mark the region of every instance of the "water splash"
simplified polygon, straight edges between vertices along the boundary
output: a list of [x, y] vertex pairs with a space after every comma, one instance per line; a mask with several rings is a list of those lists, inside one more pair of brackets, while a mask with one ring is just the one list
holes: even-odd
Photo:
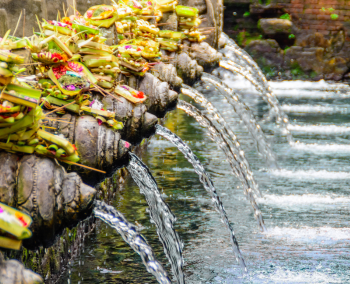
[[326, 91], [331, 92], [342, 91], [349, 92], [350, 88], [348, 84], [338, 82], [334, 83], [327, 82], [323, 79], [320, 80], [316, 82], [312, 81], [292, 80], [288, 81], [288, 80], [281, 81], [269, 82], [270, 86], [275, 90], [276, 89], [284, 89], [284, 90], [288, 89], [307, 90]]
[[324, 180], [332, 180], [349, 179], [350, 177], [350, 173], [348, 172], [335, 172], [324, 170], [320, 170], [318, 171], [313, 169], [307, 170], [297, 170], [293, 171], [293, 170], [282, 169], [280, 170], [271, 170], [270, 173], [275, 176], [280, 177], [288, 178], [296, 180], [312, 180], [316, 182], [324, 182]]
[[183, 84], [181, 89], [181, 93], [194, 99], [196, 103], [200, 104], [205, 110], [206, 117], [210, 119], [213, 124], [215, 124], [216, 128], [225, 139], [229, 146], [232, 152], [236, 155], [242, 170], [247, 178], [250, 187], [254, 190], [257, 195], [261, 195], [258, 185], [255, 180], [251, 169], [249, 163], [245, 157], [243, 149], [241, 149], [240, 144], [236, 136], [226, 122], [219, 111], [205, 98], [203, 94], [192, 88], [184, 84]]
[[298, 141], [296, 142], [291, 144], [291, 148], [292, 147], [297, 150], [303, 151], [312, 152], [318, 155], [326, 155], [330, 153], [337, 153], [346, 152], [344, 153], [350, 152], [350, 144], [322, 144], [314, 143], [308, 144]]
[[274, 93], [277, 97], [278, 98], [288, 98], [297, 100], [304, 99], [324, 100], [329, 99], [348, 99], [350, 95], [349, 96], [349, 92], [343, 93], [345, 92], [340, 92], [322, 91], [314, 90], [292, 89], [274, 89]]
[[193, 166], [196, 173], [198, 174], [200, 182], [202, 183], [207, 192], [211, 195], [212, 201], [216, 210], [220, 215], [223, 222], [229, 231], [234, 253], [236, 258], [244, 272], [248, 272], [245, 263], [245, 262], [241, 254], [238, 243], [235, 236], [234, 231], [229, 221], [223, 205], [217, 193], [213, 183], [209, 175], [205, 170], [203, 166], [199, 160], [186, 143], [179, 137], [166, 128], [160, 125], [156, 125], [156, 134], [157, 134], [165, 138], [171, 142], [183, 153], [186, 158]]
[[314, 210], [324, 210], [325, 208], [330, 209], [333, 205], [338, 211], [340, 205], [348, 206], [350, 203], [350, 198], [346, 196], [341, 196], [333, 194], [329, 194], [325, 195], [318, 194], [284, 195], [267, 194], [263, 196], [265, 197], [259, 199], [260, 204], [262, 204], [274, 207], [278, 207], [284, 209], [288, 208], [288, 210], [298, 211], [303, 210], [310, 210], [311, 208]]
[[350, 110], [346, 107], [340, 106], [322, 105], [320, 105], [302, 104], [304, 105], [296, 104], [290, 104], [286, 105], [282, 105], [281, 107], [283, 111], [287, 113], [291, 113], [295, 115], [301, 115], [320, 114], [349, 114]]
[[134, 154], [129, 152], [130, 157], [130, 161], [127, 168], [133, 179], [140, 188], [140, 192], [144, 195], [149, 206], [150, 217], [155, 224], [157, 229], [157, 233], [164, 247], [164, 251], [170, 262], [172, 267], [173, 273], [176, 279], [177, 283], [185, 283], [183, 272], [183, 268], [182, 245], [179, 237], [173, 227], [176, 219], [167, 204], [163, 201], [156, 182], [146, 165]]
[[171, 283], [166, 272], [162, 266], [157, 260], [151, 248], [144, 237], [138, 233], [136, 228], [133, 224], [129, 223], [123, 215], [117, 210], [113, 207], [106, 204], [100, 201], [96, 201], [94, 211], [95, 216], [103, 221], [118, 231], [118, 232], [122, 237], [132, 248], [136, 252], [140, 255], [143, 262], [148, 272], [155, 276], [159, 283], [165, 284], [169, 284]]
[[242, 170], [242, 164], [237, 160], [238, 156], [232, 152], [228, 144], [225, 139], [222, 135], [205, 115], [204, 115], [196, 108], [192, 105], [181, 100], [179, 100], [176, 108], [183, 110], [189, 115], [196, 119], [199, 124], [207, 129], [207, 133], [212, 140], [222, 149], [225, 154], [228, 161], [235, 175], [237, 175], [243, 186], [245, 195], [250, 202], [252, 206], [254, 211], [254, 215], [257, 220], [259, 226], [262, 231], [266, 230], [261, 212], [256, 202], [255, 197], [252, 190], [249, 186], [248, 178]]
[[350, 132], [350, 127], [348, 126], [328, 125], [295, 125], [289, 124], [288, 126], [288, 130], [302, 133], [306, 135], [313, 135], [317, 134], [322, 135], [335, 135], [340, 134], [338, 135], [345, 134], [349, 134]]
[[279, 227], [269, 229], [265, 234], [266, 236], [271, 237], [282, 239], [288, 239], [288, 241], [304, 242], [313, 243], [317, 244], [317, 245], [334, 243], [340, 241], [344, 242], [349, 242], [350, 236], [350, 228], [340, 228], [330, 227], [326, 226], [317, 228], [304, 226], [306, 227], [297, 228]]
[[201, 77], [202, 81], [210, 84], [216, 87], [220, 94], [224, 96], [244, 123], [253, 139], [255, 143], [257, 149], [259, 153], [267, 162], [271, 166], [277, 167], [277, 161], [275, 155], [266, 139], [264, 134], [260, 126], [256, 121], [253, 114], [250, 110], [242, 101], [239, 95], [234, 93], [234, 91], [227, 86], [216, 77], [205, 72]]

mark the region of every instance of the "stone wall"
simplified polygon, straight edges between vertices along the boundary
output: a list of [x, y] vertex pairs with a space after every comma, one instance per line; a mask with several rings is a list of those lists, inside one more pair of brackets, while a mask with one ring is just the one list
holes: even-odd
[[[39, 31], [36, 16], [41, 20], [42, 18], [52, 20], [57, 19], [58, 12], [62, 17], [66, 14], [63, 9], [68, 10], [68, 15], [73, 14], [73, 7], [79, 7], [78, 11], [83, 14], [85, 13], [88, 8], [94, 5], [105, 4], [110, 4], [111, 0], [0, 0], [0, 38], [10, 28], [14, 33], [17, 23], [19, 23], [15, 35], [19, 37], [26, 36], [31, 36], [33, 33], [33, 29], [37, 32]], [[22, 15], [20, 21], [19, 18], [22, 11]]]
[[350, 1], [339, 0], [225, 0], [225, 21], [224, 30], [249, 52], [260, 65], [265, 73], [270, 77], [281, 76], [287, 78], [323, 79], [338, 80], [347, 78], [350, 65]]

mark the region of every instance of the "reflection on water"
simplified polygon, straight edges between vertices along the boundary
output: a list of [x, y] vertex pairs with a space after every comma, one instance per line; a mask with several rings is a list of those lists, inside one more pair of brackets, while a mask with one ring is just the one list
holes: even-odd
[[[243, 148], [264, 196], [259, 201], [267, 229], [267, 233], [261, 233], [255, 223], [254, 214], [242, 192], [241, 183], [233, 176], [223, 154], [194, 120], [181, 111], [176, 110], [167, 115], [165, 126], [183, 139], [192, 149], [210, 175], [223, 202], [229, 219], [232, 223], [243, 255], [247, 263], [249, 275], [242, 278], [239, 266], [233, 257], [230, 240], [203, 187], [198, 181], [198, 177], [185, 157], [169, 142], [158, 136], [152, 138], [147, 152], [142, 158], [156, 179], [163, 198], [169, 205], [177, 220], [175, 227], [184, 244], [185, 274], [187, 283], [328, 283], [350, 283], [350, 236], [349, 207], [350, 199], [349, 180], [350, 176], [348, 139], [327, 132], [298, 136], [299, 142], [290, 146], [280, 135], [273, 135], [275, 128], [273, 123], [262, 125], [263, 129], [268, 129], [268, 139], [273, 141], [273, 149], [277, 156], [281, 170], [266, 169], [264, 164], [257, 154], [250, 135], [227, 103], [223, 102], [222, 98], [208, 96], [213, 104], [219, 109], [242, 143]], [[84, 253], [74, 260], [70, 269], [60, 283], [83, 283], [156, 283], [156, 279], [146, 271], [139, 256], [133, 252], [113, 230], [99, 222], [98, 227], [85, 241]], [[130, 222], [138, 224], [140, 232], [147, 238], [157, 258], [171, 275], [171, 269], [157, 236], [154, 224], [150, 223], [145, 199], [134, 182], [129, 178], [123, 191], [116, 198], [114, 205]], [[304, 126], [329, 123], [327, 115], [319, 123], [313, 115], [306, 120], [296, 117], [292, 124]], [[264, 107], [247, 93], [244, 100], [256, 114]], [[319, 105], [320, 101], [311, 97], [301, 103], [309, 105]], [[349, 119], [345, 116], [330, 123], [339, 127]], [[298, 104], [299, 97], [288, 97], [288, 104]], [[343, 101], [342, 107], [349, 107], [350, 101]], [[317, 88], [307, 87], [313, 92], [317, 92]], [[314, 144], [319, 148], [310, 149]]]

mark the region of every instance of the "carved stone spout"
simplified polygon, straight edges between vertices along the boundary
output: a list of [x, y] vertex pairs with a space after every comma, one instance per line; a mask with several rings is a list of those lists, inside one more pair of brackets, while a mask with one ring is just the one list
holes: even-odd
[[217, 63], [222, 59], [222, 54], [215, 49], [211, 47], [208, 43], [204, 42], [200, 43], [196, 43], [191, 45], [191, 49], [189, 51], [189, 55], [192, 59], [196, 60], [198, 64], [206, 68], [209, 68], [213, 66]]
[[49, 244], [53, 239], [58, 230], [62, 228], [73, 224], [90, 212], [95, 195], [95, 189], [82, 183], [81, 179], [75, 172], [67, 173], [64, 168], [51, 159], [47, 158], [41, 158], [34, 155], [25, 155], [21, 157], [15, 154], [4, 152], [0, 152], [0, 163], [1, 167], [0, 176], [0, 201], [11, 206], [21, 210], [32, 216], [33, 220], [33, 224], [30, 229], [33, 231], [33, 237], [24, 242], [30, 246], [36, 246], [40, 244]]
[[[115, 131], [105, 125], [99, 125], [98, 121], [92, 116], [88, 115], [80, 116], [72, 114], [64, 114], [58, 122], [56, 113], [49, 116], [55, 119], [48, 124], [55, 129], [54, 133], [63, 136], [76, 146], [80, 159], [79, 163], [86, 166], [105, 171], [109, 174], [117, 167], [123, 166], [127, 157], [127, 154], [130, 144], [121, 138], [121, 133]], [[80, 174], [84, 181], [89, 184], [94, 185], [104, 177], [104, 176], [89, 169], [76, 166], [73, 166], [72, 169]]]
[[143, 92], [148, 95], [148, 99], [145, 104], [149, 112], [159, 117], [163, 117], [166, 111], [172, 106], [173, 106], [175, 101], [177, 100], [178, 96], [177, 92], [170, 90], [170, 86], [167, 82], [163, 82], [153, 75], [148, 73], [146, 73], [144, 77], [140, 79], [139, 90]]
[[195, 81], [196, 78], [200, 77], [203, 72], [203, 67], [199, 65], [196, 61], [197, 60], [192, 60], [187, 53], [183, 52], [177, 56], [175, 62], [178, 75], [180, 77], [187, 83], [191, 83]]

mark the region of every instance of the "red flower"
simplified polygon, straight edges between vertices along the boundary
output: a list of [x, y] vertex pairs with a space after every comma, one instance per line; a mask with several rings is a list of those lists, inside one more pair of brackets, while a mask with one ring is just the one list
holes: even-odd
[[136, 98], [140, 98], [140, 99], [144, 98], [144, 93], [140, 91], [139, 90], [135, 96]]

